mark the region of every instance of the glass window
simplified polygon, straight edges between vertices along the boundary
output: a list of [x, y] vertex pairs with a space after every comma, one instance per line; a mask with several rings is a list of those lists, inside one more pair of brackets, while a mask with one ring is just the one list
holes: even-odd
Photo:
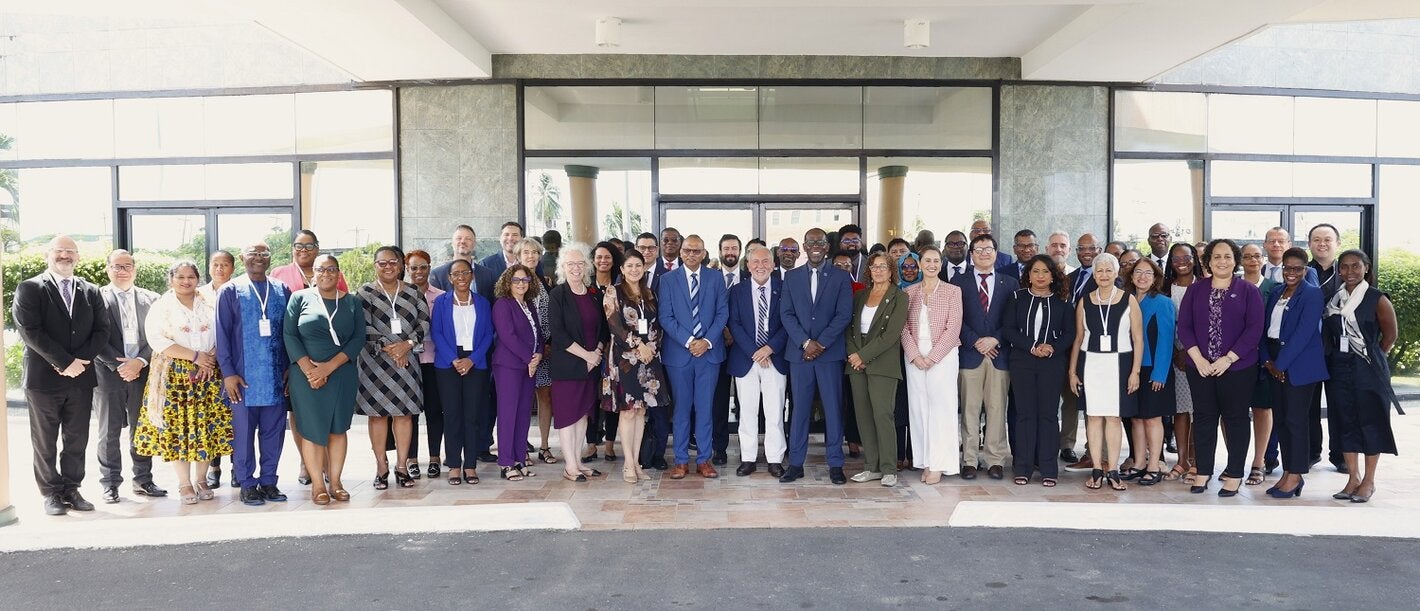
[[652, 230], [654, 220], [651, 215], [650, 159], [644, 158], [529, 158], [527, 162], [526, 189], [527, 212], [525, 216], [528, 236], [540, 235], [551, 228], [563, 234], [564, 242], [572, 240], [572, 206], [568, 176], [565, 169], [567, 165], [579, 165], [599, 168], [596, 184], [596, 234], [599, 239], [613, 236], [629, 239], [642, 232]]
[[0, 188], [0, 223], [4, 228], [5, 252], [41, 253], [55, 234], [68, 234], [77, 242], [83, 258], [106, 255], [112, 247], [113, 211], [110, 167], [81, 167], [7, 170], [0, 171], [0, 181], [7, 175], [14, 181], [9, 188]]
[[1219, 95], [1210, 95], [1208, 109], [1208, 147], [1211, 152], [1228, 153], [1289, 154], [1294, 153], [1294, 98], [1282, 96]]
[[659, 192], [665, 194], [759, 194], [759, 160], [754, 157], [738, 158], [661, 158], [659, 166]]
[[0, 161], [8, 161], [17, 159], [18, 152], [14, 139], [18, 133], [18, 128], [16, 116], [16, 104], [0, 104]]
[[[234, 254], [238, 254], [247, 246], [257, 242], [262, 242], [273, 248], [274, 257], [285, 255], [278, 264], [290, 263], [290, 249], [282, 247], [289, 243], [292, 237], [291, 228], [292, 216], [289, 211], [280, 212], [276, 211], [250, 212], [233, 211], [218, 213], [217, 218], [217, 232], [220, 248]], [[273, 264], [278, 263], [277, 259], [273, 258]]]
[[1420, 226], [1420, 207], [1415, 204], [1420, 201], [1420, 166], [1382, 166], [1380, 172], [1380, 197], [1376, 223], [1379, 230], [1378, 254], [1383, 266], [1387, 256], [1395, 256], [1400, 252], [1408, 253], [1412, 256], [1420, 255], [1420, 233], [1414, 229]]
[[665, 210], [665, 227], [673, 227], [680, 231], [683, 236], [699, 235], [705, 243], [707, 253], [705, 261], [716, 261], [719, 256], [719, 238], [727, 234], [735, 235], [740, 238], [742, 247], [741, 254], [745, 253], [744, 244], [753, 234], [755, 212], [750, 204], [744, 204], [742, 208], [734, 209], [700, 207], [696, 204], [678, 204]]
[[857, 149], [863, 146], [863, 107], [861, 87], [810, 87], [770, 86], [760, 88], [760, 147], [770, 149], [806, 149], [817, 148], [840, 149]]
[[866, 87], [863, 94], [863, 147], [868, 148], [952, 149], [990, 149], [992, 133], [992, 92], [990, 88], [936, 87]]
[[1232, 239], [1240, 245], [1251, 243], [1262, 244], [1267, 231], [1274, 227], [1282, 226], [1282, 209], [1266, 210], [1241, 210], [1218, 207], [1211, 210], [1211, 239], [1225, 238]]
[[755, 87], [667, 87], [655, 87], [655, 146], [659, 149], [755, 149], [758, 145], [758, 93]]
[[1211, 195], [1221, 197], [1337, 197], [1362, 198], [1371, 196], [1371, 166], [1367, 164], [1349, 164], [1225, 161], [1216, 161], [1212, 164]]
[[136, 212], [129, 215], [129, 248], [135, 255], [144, 254], [154, 255], [153, 259], [160, 258], [171, 262], [184, 259], [196, 262], [204, 276], [208, 251], [206, 235], [206, 215], [194, 212]]
[[1177, 92], [1121, 91], [1116, 92], [1115, 117], [1115, 148], [1120, 151], [1203, 152], [1207, 151], [1208, 113], [1208, 101], [1204, 94]]
[[321, 236], [322, 248], [347, 249], [375, 243], [386, 244], [395, 242], [395, 220], [397, 216], [393, 160], [302, 162], [300, 168], [301, 191], [300, 196], [303, 213], [307, 226]]
[[292, 163], [265, 163], [255, 164], [166, 165], [142, 166], [120, 166], [120, 200], [129, 201], [231, 200], [248, 199], [288, 199], [293, 197]]
[[1376, 152], [1377, 105], [1375, 100], [1297, 97], [1295, 101], [1295, 154], [1302, 155], [1373, 156]]
[[1328, 197], [1367, 198], [1372, 196], [1372, 166], [1367, 164], [1294, 163], [1293, 168], [1293, 194], [1297, 197]]
[[1378, 104], [1377, 133], [1377, 147], [1379, 156], [1388, 157], [1420, 157], [1420, 102], [1381, 100]]
[[380, 89], [375, 90], [305, 93], [295, 95], [296, 129], [296, 149], [298, 153], [329, 153], [391, 151], [393, 146], [392, 90]]
[[877, 241], [880, 235], [877, 229], [881, 211], [881, 192], [879, 170], [885, 166], [906, 166], [908, 171], [904, 181], [902, 218], [903, 237], [910, 241], [923, 229], [932, 230], [939, 244], [953, 229], [965, 231], [976, 218], [989, 218], [992, 210], [992, 164], [990, 158], [869, 158], [866, 223], [872, 241]]
[[1124, 241], [1142, 252], [1150, 252], [1147, 240], [1149, 228], [1156, 223], [1165, 223], [1173, 234], [1169, 242], [1195, 242], [1202, 236], [1198, 231], [1201, 221], [1203, 195], [1201, 162], [1174, 160], [1119, 160], [1115, 162], [1113, 205], [1113, 224], [1111, 239]]
[[204, 99], [206, 120], [205, 127], [207, 155], [245, 155], [290, 154], [295, 151], [295, 95], [210, 96]]
[[148, 99], [120, 99], [114, 101], [116, 155], [121, 158], [201, 156], [205, 154], [204, 129], [204, 102], [202, 98], [152, 98]]
[[56, 159], [67, 158], [108, 159], [114, 155], [114, 100], [86, 100], [77, 101], [20, 103], [16, 105], [16, 129], [14, 146], [20, 159]]
[[760, 157], [759, 194], [857, 194], [860, 188], [859, 161], [855, 158], [794, 158]]
[[524, 108], [525, 144], [528, 149], [648, 149], [653, 147], [654, 87], [618, 87], [581, 86], [577, 87], [529, 87], [525, 89]]
[[1330, 223], [1339, 230], [1341, 240], [1338, 252], [1361, 247], [1362, 211], [1358, 208], [1343, 210], [1310, 210], [1305, 207], [1292, 207], [1294, 232], [1293, 241], [1298, 247], [1307, 248], [1308, 231], [1320, 223]]

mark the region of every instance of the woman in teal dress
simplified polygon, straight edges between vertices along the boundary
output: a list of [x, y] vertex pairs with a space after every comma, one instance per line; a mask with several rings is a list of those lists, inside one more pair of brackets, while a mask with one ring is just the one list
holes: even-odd
[[292, 364], [288, 384], [295, 424], [302, 438], [300, 452], [312, 476], [324, 472], [328, 477], [328, 483], [317, 477], [312, 478], [312, 499], [316, 505], [327, 505], [333, 500], [348, 501], [350, 496], [340, 481], [347, 450], [347, 432], [351, 424], [359, 385], [357, 358], [364, 345], [365, 319], [360, 299], [338, 289], [340, 274], [338, 261], [331, 255], [321, 255], [314, 262], [315, 286], [292, 294], [289, 300], [283, 334], [287, 353]]

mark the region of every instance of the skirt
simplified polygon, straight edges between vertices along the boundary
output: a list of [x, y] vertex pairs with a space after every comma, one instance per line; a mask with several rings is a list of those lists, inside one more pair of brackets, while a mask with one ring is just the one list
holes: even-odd
[[1171, 368], [1167, 379], [1162, 389], [1158, 391], [1153, 390], [1150, 378], [1153, 367], [1141, 367], [1140, 380], [1140, 387], [1137, 393], [1138, 410], [1134, 417], [1146, 419], [1173, 415], [1175, 411], [1175, 377]]
[[1138, 393], [1127, 393], [1126, 384], [1133, 361], [1133, 353], [1096, 353], [1083, 350], [1080, 354], [1079, 373], [1084, 389], [1079, 400], [1080, 408], [1091, 417], [1133, 417], [1137, 412]]
[[1178, 368], [1174, 367], [1172, 376], [1174, 389], [1174, 414], [1192, 414], [1194, 410], [1191, 390], [1187, 380], [1187, 376], [1184, 371]]
[[[210, 461], [220, 456], [232, 454], [231, 442], [234, 436], [231, 408], [220, 398], [222, 376], [219, 372], [211, 379], [199, 382], [194, 377], [199, 370], [192, 361], [173, 359], [167, 371], [166, 390], [162, 408], [163, 420], [161, 429], [150, 421], [147, 410], [140, 408], [138, 425], [132, 441], [139, 455], [160, 457], [167, 461]], [[145, 390], [144, 404], [149, 399]]]
[[551, 399], [553, 415], [553, 427], [558, 430], [573, 425], [592, 412], [597, 403], [597, 392], [600, 386], [600, 380], [585, 379], [583, 380], [553, 380], [551, 387]]

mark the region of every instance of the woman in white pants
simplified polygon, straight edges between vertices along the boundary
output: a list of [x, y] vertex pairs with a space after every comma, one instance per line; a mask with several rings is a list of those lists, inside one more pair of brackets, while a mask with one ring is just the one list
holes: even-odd
[[956, 474], [960, 471], [958, 396], [957, 390], [959, 363], [957, 352], [962, 324], [962, 296], [959, 288], [938, 278], [942, 263], [941, 251], [929, 246], [918, 252], [924, 281], [907, 288], [908, 318], [902, 334], [902, 344], [907, 365], [906, 372], [910, 437], [914, 466], [923, 470], [922, 482], [936, 484], [944, 474]]

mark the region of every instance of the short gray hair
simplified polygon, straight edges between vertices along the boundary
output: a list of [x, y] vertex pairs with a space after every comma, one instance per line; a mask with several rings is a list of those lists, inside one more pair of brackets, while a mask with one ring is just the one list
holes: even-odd
[[1109, 253], [1101, 253], [1094, 258], [1091, 268], [1098, 268], [1102, 264], [1106, 264], [1112, 268], [1114, 272], [1118, 273], [1120, 266], [1118, 259], [1113, 255]]

